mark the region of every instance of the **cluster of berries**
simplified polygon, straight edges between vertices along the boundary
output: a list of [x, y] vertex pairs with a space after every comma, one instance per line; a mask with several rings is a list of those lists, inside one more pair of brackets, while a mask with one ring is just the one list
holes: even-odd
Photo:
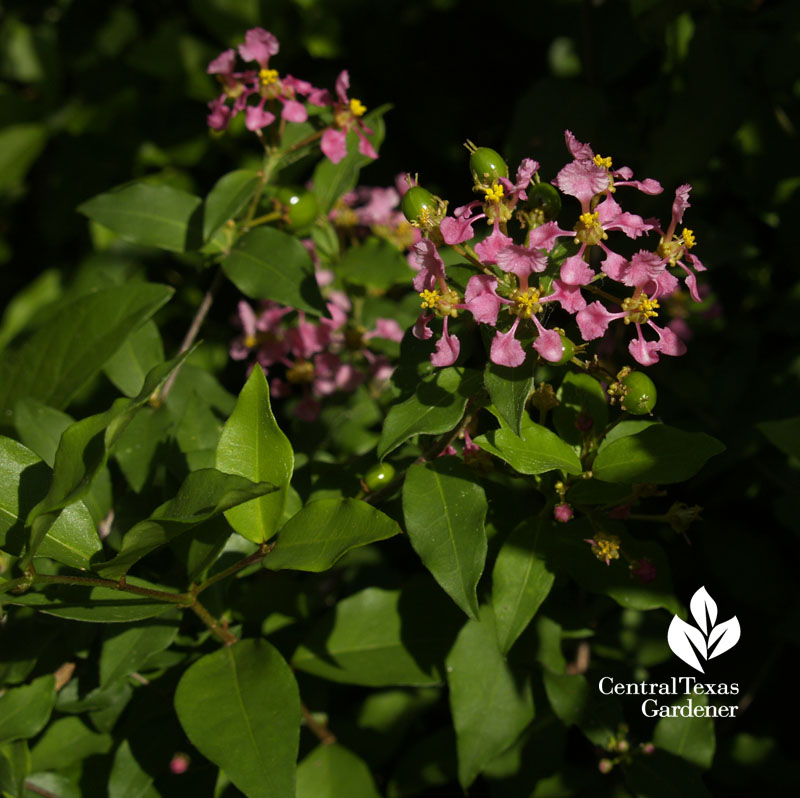
[[361, 120], [367, 109], [358, 99], [348, 97], [349, 77], [347, 70], [341, 72], [336, 81], [334, 97], [328, 90], [315, 87], [310, 83], [287, 74], [283, 75], [269, 66], [270, 58], [279, 52], [279, 40], [271, 33], [260, 27], [246, 31], [244, 43], [238, 46], [238, 54], [246, 62], [255, 62], [256, 67], [237, 71], [237, 52], [233, 49], [227, 49], [209, 63], [207, 73], [217, 76], [223, 92], [209, 104], [208, 125], [215, 130], [225, 130], [231, 119], [241, 112], [245, 112], [245, 124], [248, 129], [261, 135], [261, 131], [272, 124], [280, 113], [281, 124], [306, 122], [309, 117], [305, 103], [330, 110], [331, 123], [313, 135], [320, 139], [320, 150], [334, 163], [341, 161], [347, 153], [347, 133], [354, 130], [358, 138], [358, 149], [363, 155], [375, 159], [377, 155], [367, 136], [374, 132]]
[[[453, 365], [460, 352], [460, 340], [448, 330], [448, 321], [466, 309], [477, 322], [495, 327], [489, 358], [498, 365], [517, 367], [527, 359], [524, 343], [532, 339], [534, 351], [546, 361], [562, 364], [572, 358], [576, 347], [561, 328], [548, 329], [539, 317], [552, 302], [574, 317], [584, 342], [602, 337], [612, 321], [622, 321], [636, 330], [628, 349], [637, 362], [646, 366], [656, 363], [661, 355], [681, 355], [686, 346], [672, 329], [655, 324], [660, 300], [678, 291], [680, 272], [693, 300], [700, 302], [695, 273], [706, 268], [690, 251], [696, 243], [691, 229], [677, 230], [689, 205], [690, 185], [682, 185], [676, 191], [670, 223], [663, 228], [658, 221], [623, 211], [614, 196], [619, 187], [629, 187], [654, 196], [664, 190], [655, 179], [636, 181], [630, 168], [614, 169], [611, 158], [600, 156], [566, 130], [565, 141], [573, 160], [561, 169], [551, 184], [540, 182], [538, 161], [523, 159], [512, 183], [507, 165], [496, 151], [468, 144], [474, 189], [482, 197], [454, 210], [453, 216], [447, 215], [447, 203], [411, 181], [402, 206], [407, 219], [421, 232], [421, 238], [413, 247], [418, 273], [413, 281], [423, 309], [413, 333], [422, 340], [432, 338], [431, 321], [442, 318], [442, 332], [430, 361], [437, 366]], [[438, 250], [443, 244], [452, 247], [478, 272], [468, 280], [463, 297], [448, 281], [445, 264]], [[619, 233], [633, 239], [656, 232], [660, 239], [652, 251], [643, 249], [628, 257], [610, 248], [609, 233]], [[581, 210], [572, 229], [562, 229], [556, 220], [561, 208], [561, 197], [557, 190], [578, 200]], [[509, 222], [515, 218], [522, 230], [516, 242], [509, 233]], [[617, 297], [605, 289], [612, 280], [627, 294]], [[481, 219], [490, 229], [487, 236], [476, 235], [474, 227]], [[557, 243], [559, 237], [572, 239], [573, 253]], [[586, 293], [617, 306], [611, 311], [598, 299], [588, 303]], [[593, 255], [602, 258], [597, 272]]]

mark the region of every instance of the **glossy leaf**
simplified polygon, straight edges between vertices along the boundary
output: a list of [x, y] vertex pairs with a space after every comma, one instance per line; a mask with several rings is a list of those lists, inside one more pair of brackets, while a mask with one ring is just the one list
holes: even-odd
[[368, 686], [429, 685], [441, 683], [443, 660], [461, 621], [460, 615], [432, 582], [415, 580], [401, 591], [368, 588], [339, 601], [334, 609], [316, 623], [291, 659], [296, 668], [332, 681]]
[[258, 543], [269, 540], [278, 529], [286, 502], [289, 483], [293, 472], [294, 456], [291, 445], [275, 420], [270, 404], [269, 388], [261, 366], [256, 364], [240, 393], [233, 411], [222, 431], [216, 453], [216, 466], [221, 471], [242, 476], [254, 482], [269, 482], [276, 486], [278, 490], [244, 507], [226, 513], [226, 518], [233, 528], [244, 537]]
[[451, 711], [456, 734], [458, 757], [458, 776], [461, 786], [466, 790], [488, 763], [512, 744], [534, 717], [534, 703], [530, 685], [527, 680], [516, 678], [498, 647], [494, 621], [490, 608], [482, 606], [480, 620], [471, 620], [464, 626], [447, 658], [447, 673]]
[[48, 727], [31, 751], [31, 762], [33, 771], [56, 770], [68, 767], [94, 754], [104, 754], [112, 748], [112, 739], [110, 735], [97, 733], [88, 726], [78, 716], [71, 716], [58, 719]]
[[123, 740], [115, 752], [108, 783], [108, 798], [158, 798], [159, 794], [152, 786], [154, 778], [142, 768], [132, 751], [128, 740]]
[[100, 682], [102, 687], [135, 672], [153, 654], [168, 648], [177, 635], [180, 618], [178, 611], [171, 613], [166, 613], [156, 619], [141, 622], [134, 626], [127, 626], [120, 629], [110, 629], [104, 640], [99, 662]]
[[157, 326], [151, 319], [131, 333], [103, 367], [104, 373], [125, 396], [134, 397], [141, 391], [148, 373], [165, 360], [162, 340]]
[[243, 169], [233, 171], [220, 178], [209, 193], [205, 200], [203, 218], [203, 241], [209, 241], [221, 226], [233, 218], [242, 210], [251, 198], [260, 181], [257, 171]]
[[13, 352], [5, 352], [0, 359], [0, 411], [10, 412], [19, 398], [32, 397], [58, 409], [65, 407], [81, 387], [98, 372], [131, 333], [155, 313], [172, 296], [172, 289], [162, 285], [136, 282], [128, 285], [102, 289], [83, 296], [63, 306], [18, 349]]
[[189, 667], [180, 680], [175, 695], [175, 708], [184, 731], [201, 753], [224, 770], [234, 785], [250, 798], [284, 798], [295, 793], [295, 775], [301, 716], [299, 693], [293, 674], [277, 650], [263, 639], [247, 639], [203, 656]]
[[[659, 748], [676, 755], [704, 769], [711, 767], [715, 751], [715, 743], [714, 720], [709, 717], [698, 717], [692, 714], [687, 717], [680, 716], [659, 718], [653, 733], [653, 742]], [[708, 696], [704, 694], [685, 696], [673, 703], [673, 706], [684, 707], [708, 706]]]
[[397, 284], [407, 283], [413, 272], [400, 251], [393, 245], [382, 239], [370, 237], [363, 244], [348, 249], [336, 268], [337, 274], [351, 284], [385, 291]]
[[[571, 444], [580, 444], [583, 438], [581, 430], [588, 426], [591, 434], [596, 437], [602, 434], [608, 422], [608, 407], [606, 395], [598, 380], [588, 374], [578, 373], [567, 373], [563, 379], [557, 394], [560, 404], [553, 409], [553, 418], [556, 430], [561, 438]], [[580, 420], [580, 429], [576, 423]]]
[[515, 435], [519, 435], [521, 431], [521, 425], [527, 399], [534, 386], [533, 367], [534, 359], [530, 358], [520, 366], [514, 368], [498, 365], [492, 362], [487, 363], [484, 373], [484, 383], [493, 404], [504, 421]]
[[531, 422], [524, 423], [521, 436], [515, 435], [512, 430], [501, 421], [500, 429], [490, 431], [476, 438], [475, 443], [481, 448], [501, 458], [521, 474], [539, 474], [558, 469], [562, 470], [569, 474], [579, 474], [582, 470], [580, 461], [574, 450], [554, 433], [545, 427]]
[[[33, 452], [14, 440], [0, 436], [0, 548], [18, 557], [23, 553], [27, 537], [24, 527], [25, 518], [30, 510], [47, 489], [51, 472]], [[90, 568], [90, 561], [102, 548], [92, 517], [82, 502], [76, 502], [64, 510], [50, 528], [38, 551], [38, 556], [51, 558], [78, 569]]]
[[[164, 613], [174, 607], [174, 603], [167, 603], [145, 596], [128, 593], [106, 587], [84, 587], [73, 585], [48, 585], [40, 591], [31, 591], [19, 596], [4, 596], [4, 600], [9, 604], [32, 607], [53, 616], [74, 620], [96, 623], [126, 623], [153, 617]], [[131, 585], [169, 592], [164, 586], [153, 584], [135, 577], [128, 577], [126, 581]]]
[[519, 636], [528, 625], [549, 593], [554, 580], [554, 573], [547, 567], [545, 553], [548, 536], [557, 532], [551, 522], [532, 517], [516, 527], [503, 544], [497, 556], [492, 575], [492, 604], [494, 611], [498, 641], [501, 653], [506, 654]]
[[52, 674], [40, 677], [27, 685], [7, 689], [0, 698], [0, 742], [34, 737], [47, 724], [56, 701], [55, 680]]
[[264, 561], [264, 565], [271, 570], [290, 569], [315, 572], [327, 570], [343, 555], [354, 548], [389, 538], [401, 532], [398, 524], [383, 513], [362, 501], [354, 499], [334, 499], [317, 500], [307, 505], [284, 525], [278, 534], [275, 547]]
[[195, 526], [242, 504], [253, 501], [258, 501], [260, 497], [275, 492], [275, 486], [267, 482], [253, 483], [247, 479], [236, 475], [223, 473], [214, 469], [205, 469], [189, 473], [175, 497], [155, 510], [149, 518], [135, 525], [124, 535], [119, 553], [112, 559], [94, 568], [103, 578], [116, 579], [127, 573], [131, 566], [147, 554], [168, 543]]
[[483, 572], [487, 550], [486, 534], [484, 523], [487, 511], [487, 503], [483, 488], [473, 480], [471, 473], [453, 458], [441, 458], [432, 463], [412, 465], [407, 473], [403, 488], [403, 513], [410, 542], [425, 566], [457, 605], [470, 617], [478, 618], [477, 584]]
[[98, 195], [80, 205], [77, 210], [94, 221], [112, 230], [124, 239], [139, 244], [157, 247], [176, 252], [184, 252], [198, 247], [200, 243], [199, 216], [200, 198], [167, 185], [156, 185], [135, 181]]
[[379, 794], [369, 770], [365, 762], [341, 744], [317, 745], [299, 764], [297, 770], [297, 781], [296, 798], [379, 798]]
[[468, 399], [481, 388], [481, 373], [474, 370], [451, 367], [439, 370], [428, 379], [419, 384], [413, 396], [391, 408], [385, 420], [377, 450], [378, 456], [381, 460], [389, 453], [413, 436], [420, 434], [441, 434], [454, 428], [462, 418]]
[[651, 483], [664, 484], [684, 481], [695, 475], [710, 458], [724, 451], [725, 447], [716, 439], [704, 433], [683, 431], [663, 424], [650, 426], [636, 434], [617, 439], [600, 451], [593, 464], [592, 469], [595, 478], [603, 481], [625, 483]]
[[244, 235], [221, 261], [222, 268], [227, 276], [241, 292], [252, 299], [268, 299], [318, 315], [325, 311], [325, 306], [314, 273], [314, 269], [309, 253], [296, 238], [272, 227], [257, 227]]

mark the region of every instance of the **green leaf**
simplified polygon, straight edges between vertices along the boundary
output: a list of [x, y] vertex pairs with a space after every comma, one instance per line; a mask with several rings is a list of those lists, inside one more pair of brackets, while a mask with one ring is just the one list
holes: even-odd
[[401, 591], [369, 588], [339, 601], [337, 606], [315, 624], [292, 658], [292, 663], [295, 668], [332, 681], [368, 686], [421, 685], [440, 684], [444, 658], [461, 620], [460, 615], [432, 582], [415, 580]]
[[147, 554], [175, 539], [193, 527], [244, 503], [258, 500], [262, 496], [275, 492], [275, 486], [266, 482], [255, 483], [237, 475], [223, 473], [214, 469], [204, 469], [189, 473], [175, 497], [155, 510], [149, 518], [135, 525], [124, 535], [119, 553], [113, 559], [95, 566], [95, 571], [105, 578], [117, 579], [126, 574], [130, 567]]
[[148, 376], [140, 394], [136, 398], [116, 400], [108, 411], [75, 422], [63, 432], [55, 456], [52, 482], [47, 495], [27, 515], [26, 526], [32, 526], [27, 557], [33, 556], [61, 510], [80, 499], [88, 492], [95, 477], [106, 464], [110, 451], [130, 421], [156, 390], [182, 362], [187, 353], [154, 368]]
[[[160, 615], [173, 608], [174, 604], [105, 587], [88, 587], [56, 584], [47, 586], [41, 591], [30, 591], [20, 596], [4, 594], [5, 603], [21, 606], [29, 606], [53, 616], [80, 621], [98, 623], [128, 623]], [[169, 592], [168, 588], [129, 576], [126, 581], [130, 585]]]
[[784, 453], [795, 458], [800, 458], [800, 416], [777, 421], [768, 421], [757, 423], [756, 427], [766, 436], [769, 441]]
[[[156, 408], [144, 406], [131, 421], [117, 441], [113, 453], [114, 458], [133, 491], [140, 494], [146, 484], [159, 446], [165, 443], [167, 436], [173, 425], [168, 407], [163, 406]], [[175, 391], [174, 387], [167, 400], [169, 405]]]
[[685, 481], [698, 472], [709, 458], [722, 452], [725, 448], [721, 442], [704, 433], [685, 431], [661, 424], [648, 427], [636, 434], [617, 439], [600, 450], [592, 466], [593, 476], [602, 481], [624, 483], [652, 483], [663, 484]]
[[[327, 215], [337, 199], [344, 193], [351, 190], [356, 186], [360, 169], [373, 161], [358, 151], [358, 137], [354, 131], [350, 131], [347, 136], [347, 155], [338, 164], [334, 164], [327, 158], [322, 159], [315, 168], [312, 180], [314, 192], [319, 202], [321, 212]], [[391, 106], [383, 105], [364, 116], [363, 123], [375, 132], [369, 137], [374, 149], [378, 152], [385, 134], [385, 127], [382, 117]]]
[[34, 772], [48, 770], [61, 770], [94, 754], [105, 754], [112, 748], [112, 737], [107, 734], [99, 734], [90, 729], [79, 717], [71, 716], [57, 720], [49, 726], [32, 750], [31, 755], [31, 765]]
[[653, 754], [646, 756], [636, 756], [630, 764], [623, 765], [626, 782], [639, 798], [674, 798], [678, 795], [682, 798], [711, 798], [711, 794], [703, 784], [699, 770], [682, 759], [662, 750], [657, 749]]
[[1, 774], [6, 779], [1, 788], [5, 790], [12, 796], [21, 796], [26, 795], [25, 783], [30, 772], [30, 755], [27, 743], [23, 739], [12, 743], [4, 745], [0, 751], [6, 762], [5, 768], [0, 768], [6, 772]]
[[147, 375], [152, 369], [164, 361], [164, 348], [158, 328], [152, 320], [148, 320], [139, 328], [130, 334], [114, 355], [108, 360], [103, 368], [106, 375], [123, 394], [130, 397], [136, 396], [141, 390]]
[[142, 622], [135, 626], [127, 626], [120, 629], [109, 629], [103, 644], [99, 664], [101, 686], [105, 686], [138, 670], [150, 655], [164, 650], [170, 646], [177, 634], [181, 614], [177, 611], [152, 620]]
[[553, 420], [558, 435], [569, 444], [580, 445], [584, 436], [576, 425], [579, 415], [592, 420], [591, 433], [596, 436], [602, 434], [608, 423], [608, 407], [606, 395], [598, 380], [587, 374], [570, 372], [565, 375], [557, 394], [560, 403], [553, 411]]
[[506, 654], [531, 621], [550, 591], [554, 580], [554, 573], [546, 566], [545, 551], [548, 536], [555, 533], [552, 523], [538, 518], [529, 518], [516, 527], [503, 544], [498, 554], [492, 574], [492, 601], [496, 622], [497, 637], [501, 653]]
[[[24, 530], [24, 520], [36, 502], [47, 489], [51, 475], [50, 469], [31, 451], [21, 444], [11, 439], [0, 436], [0, 549], [19, 557], [24, 550], [27, 536]], [[90, 559], [103, 548], [90, 514], [82, 502], [78, 502], [65, 509], [50, 528], [37, 553], [38, 557], [48, 557], [78, 569], [90, 568]]]
[[503, 420], [516, 435], [521, 434], [521, 425], [527, 399], [533, 388], [534, 382], [533, 372], [535, 359], [531, 358], [520, 366], [513, 368], [498, 365], [489, 361], [484, 372], [484, 383], [493, 404]]
[[5, 348], [9, 342], [31, 322], [43, 308], [57, 300], [62, 295], [61, 276], [60, 270], [54, 269], [48, 269], [30, 281], [7, 302], [0, 321], [0, 349]]
[[175, 695], [175, 706], [180, 723], [189, 738], [202, 754], [223, 769], [234, 785], [250, 798], [283, 798], [295, 794], [295, 776], [301, 717], [300, 697], [293, 673], [277, 650], [264, 640], [247, 639], [204, 656], [189, 667], [180, 680]]
[[205, 199], [203, 222], [203, 241], [209, 241], [214, 235], [228, 220], [233, 218], [242, 210], [253, 195], [260, 181], [257, 171], [243, 169], [230, 172], [219, 179]]
[[458, 777], [465, 791], [487, 764], [511, 745], [534, 718], [534, 702], [529, 681], [516, 678], [497, 646], [497, 637], [491, 610], [484, 606], [481, 610], [481, 619], [468, 621], [461, 631], [447, 659], [447, 674], [451, 711], [456, 734], [458, 757]]
[[500, 429], [490, 431], [476, 438], [474, 442], [481, 448], [501, 458], [521, 474], [540, 474], [553, 470], [560, 469], [569, 474], [580, 474], [582, 470], [581, 463], [574, 450], [549, 429], [533, 422], [525, 422], [522, 427], [522, 436], [517, 436], [502, 420]]
[[270, 299], [285, 305], [319, 315], [325, 311], [325, 305], [315, 278], [314, 269], [309, 253], [296, 238], [272, 227], [257, 227], [241, 237], [229, 254], [222, 258], [221, 265], [226, 275], [242, 293], [253, 299]]
[[34, 737], [47, 724], [56, 701], [55, 680], [51, 674], [38, 678], [28, 685], [7, 689], [0, 698], [0, 742]]
[[608, 748], [616, 734], [622, 715], [619, 703], [615, 698], [602, 695], [582, 675], [556, 674], [544, 669], [543, 674], [544, 686], [553, 711], [566, 725], [577, 725], [586, 737], [596, 745]]
[[[0, 359], [0, 412], [9, 415], [18, 399], [29, 396], [58, 409], [65, 407], [81, 387], [98, 372], [131, 332], [142, 324], [169, 300], [173, 292], [168, 286], [145, 283], [132, 283], [126, 285], [100, 290], [81, 297], [63, 306], [16, 351], [4, 353]], [[6, 418], [10, 424], [14, 418]]]
[[264, 565], [271, 570], [292, 569], [304, 571], [319, 572], [331, 568], [336, 561], [351, 549], [389, 538], [401, 532], [397, 523], [381, 512], [362, 501], [348, 498], [342, 499], [331, 498], [311, 502], [289, 520], [279, 531], [275, 548], [264, 561]]
[[415, 394], [402, 403], [395, 405], [390, 409], [383, 426], [377, 453], [380, 460], [411, 437], [418, 434], [440, 434], [452, 430], [461, 420], [469, 398], [481, 388], [481, 373], [475, 370], [450, 367], [439, 370], [429, 378], [418, 384]]
[[226, 519], [237, 532], [249, 540], [259, 543], [269, 540], [278, 529], [287, 499], [288, 488], [294, 465], [294, 454], [290, 443], [276, 422], [270, 405], [269, 388], [261, 366], [256, 364], [238, 398], [234, 409], [222, 431], [216, 452], [216, 465], [220, 471], [243, 476], [254, 482], [270, 482], [279, 489], [273, 493], [263, 497], [245, 507], [226, 513]]
[[403, 511], [410, 542], [425, 566], [457, 605], [470, 617], [478, 618], [477, 584], [483, 572], [487, 551], [486, 533], [484, 523], [488, 507], [483, 488], [473, 480], [469, 470], [452, 458], [439, 458], [435, 462], [410, 466], [403, 487]]
[[139, 244], [153, 246], [176, 252], [183, 252], [197, 248], [200, 244], [199, 213], [201, 198], [167, 185], [157, 185], [141, 182], [133, 182], [96, 196], [80, 205], [77, 210], [94, 221], [112, 230], [126, 240]]
[[128, 740], [123, 740], [115, 753], [108, 783], [108, 798], [158, 798], [160, 794], [152, 787], [154, 778], [147, 773], [137, 761], [132, 751]]
[[[697, 717], [693, 715], [689, 717], [663, 717], [658, 720], [653, 735], [653, 742], [657, 747], [676, 755], [704, 769], [711, 768], [715, 751], [715, 743], [714, 720], [709, 717]], [[693, 694], [682, 697], [672, 705], [680, 707], [697, 706], [708, 706], [708, 697], [704, 694]]]
[[26, 174], [45, 146], [48, 136], [48, 128], [47, 124], [31, 123], [24, 123], [5, 126], [0, 132], [0, 191], [17, 188], [24, 179]]
[[296, 798], [379, 798], [379, 794], [369, 770], [364, 761], [340, 744], [318, 745], [300, 763], [297, 770], [297, 783]]
[[336, 274], [351, 284], [384, 291], [398, 284], [407, 284], [414, 274], [399, 250], [387, 241], [376, 237], [370, 237], [362, 244], [349, 248], [341, 260], [336, 266]]

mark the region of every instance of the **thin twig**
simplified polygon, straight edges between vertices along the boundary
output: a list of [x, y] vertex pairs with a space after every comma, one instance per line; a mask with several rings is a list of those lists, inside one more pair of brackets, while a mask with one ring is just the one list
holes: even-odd
[[276, 544], [274, 543], [262, 543], [257, 551], [234, 564], [228, 568], [218, 573], [207, 579], [196, 587], [193, 591], [195, 596], [212, 585], [226, 578], [232, 574], [262, 560], [272, 551]]
[[196, 600], [189, 606], [192, 610], [218, 638], [225, 646], [230, 646], [238, 642], [238, 638], [234, 635], [211, 615], [206, 608]]
[[311, 713], [304, 703], [301, 703], [301, 709], [304, 721], [309, 730], [318, 738], [323, 745], [328, 745], [336, 742], [336, 736], [328, 729], [327, 724], [316, 721]]
[[25, 781], [25, 789], [37, 795], [43, 796], [43, 798], [59, 798], [58, 795], [36, 785], [29, 781]]
[[33, 584], [61, 584], [94, 587], [103, 587], [114, 590], [144, 596], [168, 603], [185, 604], [191, 601], [191, 596], [183, 593], [174, 593], [136, 586], [126, 583], [124, 579], [116, 581], [92, 577], [40, 574], [34, 574], [32, 578]]

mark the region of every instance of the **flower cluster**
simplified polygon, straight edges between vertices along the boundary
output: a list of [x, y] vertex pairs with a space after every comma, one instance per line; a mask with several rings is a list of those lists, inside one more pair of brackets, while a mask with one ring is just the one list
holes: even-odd
[[[413, 285], [420, 295], [422, 311], [413, 333], [422, 340], [434, 337], [429, 323], [441, 317], [442, 331], [430, 360], [437, 366], [453, 365], [460, 352], [460, 340], [447, 328], [450, 320], [467, 310], [475, 321], [495, 328], [489, 358], [498, 365], [519, 366], [526, 360], [526, 340], [543, 360], [560, 364], [572, 358], [574, 346], [561, 329], [544, 326], [545, 309], [554, 303], [574, 318], [584, 342], [602, 337], [612, 321], [620, 321], [636, 330], [628, 351], [642, 366], [656, 363], [661, 355], [681, 355], [686, 346], [672, 329], [655, 324], [661, 301], [678, 290], [680, 273], [693, 300], [700, 302], [695, 273], [705, 268], [690, 251], [696, 245], [692, 230], [678, 228], [689, 205], [690, 185], [677, 188], [669, 224], [663, 229], [660, 223], [623, 210], [614, 196], [624, 186], [653, 196], [663, 192], [656, 179], [634, 180], [630, 167], [615, 169], [611, 158], [599, 155], [567, 130], [564, 135], [572, 160], [562, 168], [550, 185], [540, 182], [538, 161], [523, 159], [512, 182], [502, 158], [492, 150], [468, 144], [475, 192], [482, 196], [447, 215], [447, 203], [414, 185], [403, 200], [406, 215], [423, 237], [412, 247], [419, 271]], [[453, 247], [479, 272], [468, 280], [463, 296], [448, 281], [445, 264], [438, 250], [443, 244]], [[657, 246], [625, 256], [609, 238], [610, 233], [634, 239], [658, 233]], [[562, 201], [556, 188], [579, 202], [581, 211], [571, 229], [561, 228], [556, 220]], [[516, 241], [509, 233], [509, 222], [515, 218], [522, 230]], [[481, 241], [474, 228], [480, 220], [491, 228]], [[587, 303], [587, 295], [593, 295], [617, 306], [611, 311], [598, 299]], [[622, 297], [605, 290], [612, 280]], [[556, 241], [570, 238], [571, 252]]]
[[246, 62], [254, 62], [256, 66], [237, 71], [237, 52], [233, 49], [227, 49], [209, 63], [207, 73], [217, 76], [223, 92], [209, 104], [208, 125], [215, 130], [224, 130], [237, 114], [244, 111], [246, 128], [259, 134], [280, 116], [282, 123], [302, 123], [308, 120], [307, 104], [329, 110], [332, 123], [314, 137], [320, 137], [320, 149], [334, 163], [341, 161], [347, 153], [347, 135], [352, 129], [358, 137], [358, 149], [363, 155], [375, 159], [377, 155], [367, 136], [373, 132], [361, 119], [367, 110], [360, 100], [348, 97], [349, 77], [347, 70], [342, 71], [336, 80], [335, 95], [289, 74], [281, 76], [278, 70], [270, 67], [270, 59], [279, 52], [279, 42], [275, 36], [262, 28], [254, 28], [246, 32], [244, 42], [238, 46], [238, 55]]
[[299, 418], [309, 421], [316, 419], [320, 409], [319, 399], [339, 391], [350, 392], [371, 379], [382, 381], [388, 380], [394, 370], [387, 357], [370, 350], [369, 343], [374, 337], [400, 342], [403, 332], [395, 320], [377, 319], [373, 329], [368, 330], [351, 322], [348, 315], [352, 307], [346, 295], [333, 291], [327, 306], [330, 318], [310, 319], [301, 311], [269, 301], [263, 301], [258, 315], [243, 299], [238, 306], [238, 319], [242, 332], [230, 345], [231, 359], [244, 360], [253, 355], [267, 373], [271, 392], [274, 397], [288, 396], [298, 387], [303, 396], [294, 411]]

